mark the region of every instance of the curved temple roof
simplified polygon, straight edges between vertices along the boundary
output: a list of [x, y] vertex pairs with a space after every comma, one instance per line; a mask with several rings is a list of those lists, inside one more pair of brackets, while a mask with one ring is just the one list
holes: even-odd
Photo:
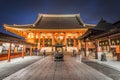
[[24, 40], [24, 37], [20, 36], [17, 35], [3, 29], [5, 28], [1, 27], [0, 28], [0, 37], [2, 37], [2, 35], [6, 35], [12, 37]]
[[37, 19], [33, 24], [25, 25], [8, 25], [9, 27], [16, 28], [23, 28], [27, 29], [25, 28], [38, 29], [78, 29], [88, 27], [92, 27], [96, 25], [86, 24], [84, 24], [80, 17], [80, 14], [39, 14]]

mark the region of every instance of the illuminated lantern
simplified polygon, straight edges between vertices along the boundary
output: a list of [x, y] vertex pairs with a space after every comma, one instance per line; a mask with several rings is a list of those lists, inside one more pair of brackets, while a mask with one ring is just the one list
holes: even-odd
[[38, 34], [36, 34], [36, 38], [38, 39]]
[[34, 38], [34, 33], [29, 33], [28, 36], [28, 38]]

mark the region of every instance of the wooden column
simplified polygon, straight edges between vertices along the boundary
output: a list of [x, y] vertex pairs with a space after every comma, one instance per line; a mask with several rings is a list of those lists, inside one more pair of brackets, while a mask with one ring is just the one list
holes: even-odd
[[52, 52], [53, 50], [53, 40], [54, 40], [52, 35]]
[[81, 42], [82, 41], [78, 40], [78, 48], [80, 51], [81, 47]]
[[52, 45], [55, 45], [54, 37], [54, 33], [52, 33]]
[[66, 34], [65, 32], [64, 39], [65, 51], [67, 51], [67, 41], [66, 43], [67, 39], [66, 41], [67, 37], [66, 39]]
[[45, 36], [43, 36], [43, 40], [42, 47], [45, 47], [45, 44], [44, 46], [45, 42]]
[[66, 36], [64, 34], [64, 45], [66, 45]]
[[87, 43], [85, 39], [85, 48], [84, 53], [85, 51], [85, 58], [87, 55], [86, 56], [87, 51]]
[[24, 58], [25, 50], [25, 45], [23, 45], [22, 52], [22, 58]]
[[37, 50], [40, 50], [40, 39], [38, 39], [37, 48]]
[[120, 50], [120, 42], [119, 44], [119, 52]]
[[76, 47], [76, 38], [74, 36], [74, 47]]
[[80, 35], [80, 33], [78, 32], [76, 37], [77, 43], [79, 43], [75, 45], [77, 45], [78, 52], [80, 49], [80, 40], [77, 39]]
[[96, 39], [94, 43], [95, 47], [96, 50], [95, 51], [95, 59], [99, 59], [98, 58], [99, 46], [99, 41], [97, 40]]
[[34, 39], [34, 43], [36, 43], [36, 32], [33, 32]]
[[[52, 33], [52, 45], [54, 45], [54, 33]], [[53, 46], [52, 47], [52, 51], [54, 51]]]
[[13, 43], [10, 43], [8, 51], [8, 62], [10, 62], [11, 56], [11, 44]]
[[24, 47], [24, 56], [26, 56], [26, 44]]
[[109, 51], [111, 51], [111, 41], [109, 37], [108, 41]]
[[30, 48], [30, 56], [32, 56], [32, 45]]
[[83, 47], [82, 40], [80, 40], [81, 49], [83, 49]]
[[37, 49], [40, 50], [40, 34], [38, 34], [38, 42]]
[[68, 43], [70, 47], [71, 41], [71, 35], [69, 38], [69, 43]]

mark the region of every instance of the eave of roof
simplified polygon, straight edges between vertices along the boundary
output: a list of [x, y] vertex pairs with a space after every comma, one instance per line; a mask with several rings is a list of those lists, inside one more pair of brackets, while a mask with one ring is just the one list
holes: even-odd
[[[105, 20], [101, 19], [98, 24], [94, 27], [93, 28], [89, 28], [87, 32], [83, 35], [80, 37], [78, 38], [81, 39], [85, 39], [89, 37], [89, 38], [91, 37], [94, 38], [92, 37], [97, 37], [98, 36], [103, 34], [105, 32], [110, 30], [114, 28], [114, 26], [110, 23], [106, 22]], [[102, 34], [101, 34], [101, 33], [102, 33]]]
[[94, 36], [99, 35], [99, 34], [104, 32], [104, 31], [92, 29], [88, 29], [88, 31], [80, 37], [77, 39], [81, 39], [79, 40], [90, 38], [91, 40]]
[[1, 34], [12, 37], [24, 40], [24, 38], [18, 35], [17, 35], [5, 30], [2, 26], [0, 29], [0, 34]]
[[[33, 24], [19, 25], [13, 24], [15, 25], [10, 25], [4, 24], [4, 26], [8, 26], [14, 28], [12, 27], [17, 28], [24, 28], [39, 29], [77, 29], [86, 27], [90, 27], [93, 26], [91, 27], [95, 26], [91, 24], [84, 24], [80, 17], [80, 14], [39, 14], [37, 19]], [[53, 22], [55, 24], [53, 24], [50, 22], [51, 20], [47, 22], [43, 22], [46, 21], [42, 19], [45, 18], [45, 17], [49, 18], [47, 20], [51, 18], [52, 17], [53, 19], [53, 17], [55, 18], [59, 18], [63, 19], [63, 20], [59, 21], [58, 19], [58, 22], [56, 24]], [[75, 19], [71, 22], [69, 19], [65, 19], [66, 20], [68, 21], [64, 21], [64, 19], [65, 18], [71, 18]], [[73, 25], [72, 22], [73, 22], [75, 23]], [[56, 19], [55, 21], [57, 21]], [[41, 22], [42, 20], [42, 24]], [[75, 22], [73, 21], [77, 21]]]
[[113, 31], [108, 30], [110, 31], [105, 31], [105, 32], [94, 37], [94, 39], [105, 37], [107, 36], [108, 37], [113, 35], [116, 34], [120, 33], [120, 29], [115, 29], [117, 30], [111, 30]]

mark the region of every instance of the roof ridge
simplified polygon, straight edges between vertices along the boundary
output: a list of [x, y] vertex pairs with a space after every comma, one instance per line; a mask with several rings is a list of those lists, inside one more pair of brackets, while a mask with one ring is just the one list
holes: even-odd
[[74, 17], [81, 14], [39, 14], [39, 16], [43, 16], [50, 17], [71, 17], [69, 16]]

